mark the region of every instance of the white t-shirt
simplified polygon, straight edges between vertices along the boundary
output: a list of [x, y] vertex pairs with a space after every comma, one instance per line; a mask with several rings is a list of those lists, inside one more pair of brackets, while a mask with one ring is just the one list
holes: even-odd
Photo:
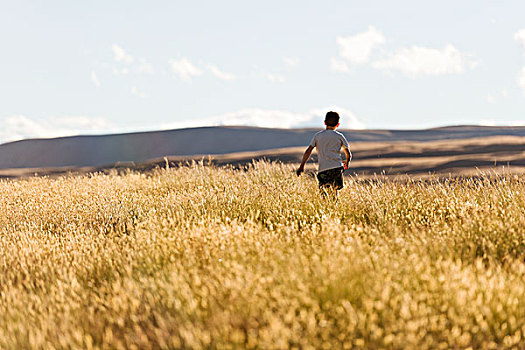
[[335, 168], [342, 167], [341, 149], [342, 145], [346, 148], [350, 147], [344, 135], [334, 130], [327, 129], [319, 132], [314, 135], [310, 144], [310, 146], [317, 148], [319, 166], [318, 170], [319, 172]]

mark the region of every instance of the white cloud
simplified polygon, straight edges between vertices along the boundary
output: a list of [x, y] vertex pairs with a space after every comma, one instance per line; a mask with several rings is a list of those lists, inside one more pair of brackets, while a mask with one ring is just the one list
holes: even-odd
[[[302, 113], [279, 110], [257, 109], [244, 109], [234, 112], [217, 115], [207, 118], [190, 120], [152, 127], [143, 130], [152, 130], [208, 126], [234, 125], [279, 128], [310, 127], [323, 128], [323, 122], [326, 112], [331, 110], [339, 112], [341, 118], [341, 127], [345, 129], [362, 129], [366, 126], [350, 110], [335, 106], [329, 106], [325, 108], [318, 108]], [[137, 131], [137, 128], [131, 129], [127, 127], [118, 127], [104, 118], [96, 117], [73, 116], [38, 119], [29, 118], [23, 115], [13, 115], [0, 120], [0, 143], [29, 138], [46, 138], [78, 135], [82, 134], [128, 132]]]
[[113, 67], [112, 71], [114, 75], [127, 75], [129, 73], [129, 69], [125, 67], [121, 69], [114, 67]]
[[525, 67], [523, 67], [518, 75], [517, 82], [519, 86], [523, 89], [524, 95], [525, 93]]
[[456, 74], [463, 73], [468, 68], [473, 68], [479, 63], [472, 59], [472, 55], [466, 54], [461, 52], [452, 45], [448, 45], [441, 49], [436, 49], [417, 46], [413, 46], [409, 48], [402, 48], [391, 54], [386, 58], [375, 61], [372, 65], [374, 68], [387, 71], [399, 71], [411, 77], [416, 77], [420, 75], [433, 75]]
[[103, 118], [99, 117], [70, 116], [64, 117], [54, 117], [43, 119], [32, 119], [22, 115], [13, 115], [0, 120], [0, 142], [6, 142], [29, 138], [43, 138], [78, 135], [83, 133], [104, 132], [108, 132], [114, 128], [113, 124]]
[[208, 70], [216, 77], [220, 79], [228, 81], [235, 80], [236, 78], [236, 76], [230, 73], [227, 73], [221, 70], [214, 65], [210, 64], [208, 64], [207, 67]]
[[520, 126], [525, 126], [525, 121], [506, 121], [487, 119], [486, 119], [479, 121], [478, 125], [485, 126], [513, 126], [511, 127]]
[[507, 89], [502, 89], [498, 91], [494, 91], [487, 94], [486, 99], [488, 103], [493, 104], [497, 102], [502, 99], [506, 99], [509, 97], [509, 93]]
[[[121, 46], [114, 44], [112, 48], [114, 59], [114, 61], [120, 64], [112, 68], [114, 75], [126, 75], [131, 71], [135, 72], [153, 74], [154, 72], [153, 67], [146, 59], [142, 58], [137, 60], [131, 55], [126, 52]], [[127, 65], [123, 67], [122, 64]]]
[[266, 74], [265, 78], [269, 81], [277, 83], [283, 83], [285, 82], [285, 78], [283, 76], [275, 74]]
[[372, 26], [369, 26], [367, 31], [352, 36], [344, 37], [337, 37], [336, 41], [339, 48], [339, 55], [347, 60], [352, 64], [363, 64], [368, 62], [374, 49], [385, 42], [385, 38], [382, 33]]
[[183, 80], [188, 81], [194, 76], [199, 76], [203, 74], [202, 70], [193, 65], [187, 58], [182, 58], [178, 60], [171, 59], [170, 62], [171, 67], [174, 74]]
[[132, 86], [130, 91], [132, 95], [137, 96], [141, 98], [145, 98], [147, 95], [143, 92], [138, 90], [136, 86]]
[[99, 79], [95, 71], [91, 71], [91, 73], [90, 78], [92, 82], [96, 87], [100, 87], [101, 84]]
[[284, 57], [283, 60], [285, 64], [291, 67], [296, 67], [299, 63], [299, 59], [296, 57]]
[[326, 108], [313, 109], [305, 113], [299, 113], [280, 110], [254, 109], [245, 109], [234, 112], [214, 116], [207, 118], [167, 124], [161, 127], [165, 129], [207, 126], [237, 125], [276, 128], [288, 128], [312, 126], [322, 128], [325, 115], [327, 111], [333, 110], [338, 112], [341, 117], [341, 127], [347, 129], [363, 129], [364, 125], [352, 112], [347, 109], [335, 106], [331, 106]]
[[514, 34], [514, 38], [519, 44], [522, 48], [525, 48], [525, 28], [518, 31]]
[[[332, 58], [331, 67], [332, 71], [347, 73], [351, 72], [353, 66], [361, 64], [370, 64], [373, 68], [390, 72], [399, 71], [413, 78], [422, 75], [432, 75], [459, 74], [476, 67], [479, 63], [472, 55], [460, 51], [452, 45], [447, 45], [442, 49], [417, 46], [402, 48], [389, 52], [382, 49], [380, 58], [370, 62], [375, 49], [387, 41], [382, 33], [373, 26], [369, 26], [367, 31], [346, 37], [337, 37], [336, 39], [339, 49], [339, 58]], [[516, 33], [515, 37], [525, 38], [525, 29], [522, 34]]]
[[332, 58], [331, 61], [331, 68], [333, 71], [346, 73], [350, 73], [350, 69], [347, 63], [341, 60], [336, 58]]
[[480, 120], [478, 124], [481, 126], [494, 126], [498, 125], [496, 121], [494, 120], [486, 119], [482, 119], [484, 120]]
[[114, 60], [117, 62], [121, 62], [125, 63], [130, 64], [134, 62], [134, 57], [128, 54], [121, 46], [114, 44], [113, 46], [112, 44], [112, 49], [114, 56]]
[[153, 66], [144, 59], [139, 59], [139, 63], [137, 67], [137, 70], [142, 73], [154, 74]]

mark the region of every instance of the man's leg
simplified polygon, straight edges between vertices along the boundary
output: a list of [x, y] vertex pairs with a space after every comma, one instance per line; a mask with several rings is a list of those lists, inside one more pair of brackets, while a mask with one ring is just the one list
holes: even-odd
[[320, 187], [320, 193], [323, 198], [332, 200], [337, 201], [338, 196], [338, 192], [337, 188], [334, 185], [328, 184]]
[[343, 187], [343, 183], [342, 174], [343, 168], [335, 168], [337, 169], [332, 169], [318, 173], [318, 178], [320, 191], [323, 198], [330, 198], [333, 200], [337, 201], [338, 194], [338, 190]]

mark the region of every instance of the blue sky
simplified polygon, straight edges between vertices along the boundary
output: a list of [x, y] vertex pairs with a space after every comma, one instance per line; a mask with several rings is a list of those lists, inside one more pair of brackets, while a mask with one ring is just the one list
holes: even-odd
[[140, 1], [136, 0], [116, 1], [1, 1], [0, 44], [2, 48], [0, 71], [0, 142], [30, 137], [48, 137], [86, 133], [106, 133], [210, 125], [242, 124], [275, 127], [319, 126], [327, 109], [339, 110], [344, 128], [421, 128], [458, 124], [525, 125], [525, 2], [521, 1], [303, 1]]

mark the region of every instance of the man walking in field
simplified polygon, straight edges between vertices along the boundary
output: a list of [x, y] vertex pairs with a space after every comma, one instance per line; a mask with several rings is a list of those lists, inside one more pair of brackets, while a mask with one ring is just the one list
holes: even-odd
[[[352, 157], [347, 140], [342, 133], [335, 131], [339, 125], [340, 116], [335, 112], [331, 111], [326, 114], [325, 122], [326, 129], [315, 134], [312, 139], [309, 146], [304, 153], [302, 161], [296, 173], [299, 177], [304, 171], [304, 166], [309, 158], [313, 149], [317, 148], [319, 168], [317, 178], [323, 195], [329, 192], [333, 193], [337, 196], [337, 191], [343, 188], [343, 174], [344, 170], [348, 169], [348, 165]], [[345, 162], [342, 161], [340, 152], [342, 147], [346, 156]]]

